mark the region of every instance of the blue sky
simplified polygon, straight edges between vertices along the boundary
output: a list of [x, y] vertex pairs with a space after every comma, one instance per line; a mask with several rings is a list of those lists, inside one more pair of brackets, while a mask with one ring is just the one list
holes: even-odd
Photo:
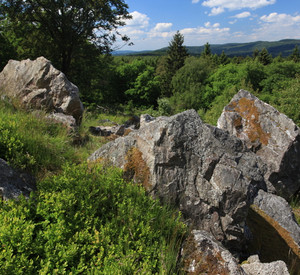
[[300, 0], [125, 0], [129, 7], [129, 11], [134, 18], [125, 22], [127, 26], [120, 28], [121, 33], [127, 34], [135, 45], [130, 47], [126, 46], [121, 50], [153, 50], [168, 46], [168, 44], [178, 29], [184, 36], [186, 46], [200, 46], [208, 42], [211, 44], [219, 44], [235, 42], [248, 42], [260, 40], [267, 41], [275, 41], [288, 38], [300, 39]]

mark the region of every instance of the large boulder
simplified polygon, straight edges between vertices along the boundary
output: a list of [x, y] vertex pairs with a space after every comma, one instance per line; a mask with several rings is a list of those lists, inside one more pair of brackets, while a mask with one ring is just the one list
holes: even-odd
[[108, 160], [113, 164], [124, 169], [127, 177], [142, 183], [152, 196], [177, 206], [182, 212], [187, 222], [195, 228], [205, 230], [211, 233], [217, 241], [221, 241], [227, 248], [235, 250], [241, 249], [244, 238], [244, 227], [248, 209], [259, 188], [265, 188], [264, 175], [265, 167], [259, 158], [245, 147], [241, 140], [215, 127], [209, 126], [203, 123], [196, 111], [190, 110], [171, 117], [160, 117], [147, 123], [142, 123], [140, 129], [132, 132], [127, 137], [121, 137], [103, 146], [89, 157], [89, 161], [101, 160]]
[[269, 191], [288, 199], [300, 190], [300, 130], [294, 122], [285, 115], [276, 110], [276, 109], [260, 100], [247, 91], [241, 89], [233, 98], [230, 102], [224, 109], [218, 121], [218, 127], [227, 131], [243, 140], [248, 148], [251, 148], [267, 164], [268, 170], [265, 176]]
[[77, 86], [71, 83], [62, 72], [54, 68], [49, 60], [43, 57], [40, 57], [33, 61], [29, 59], [21, 61], [11, 60], [8, 63], [0, 74], [0, 93], [6, 95], [11, 98], [18, 98], [22, 105], [32, 108], [42, 109], [48, 112], [61, 113], [73, 116], [78, 124], [80, 123], [83, 112], [83, 105], [79, 98], [79, 92]]
[[30, 193], [31, 192], [36, 189], [35, 185], [35, 181], [33, 177], [25, 173], [21, 173], [17, 171], [8, 165], [4, 160], [0, 158], [0, 194], [1, 198], [5, 200], [10, 199], [14, 199], [18, 198], [21, 194], [25, 196], [26, 197], [28, 197]]

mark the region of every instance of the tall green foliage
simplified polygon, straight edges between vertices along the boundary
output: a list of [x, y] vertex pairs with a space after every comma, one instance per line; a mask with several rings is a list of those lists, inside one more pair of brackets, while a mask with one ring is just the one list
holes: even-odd
[[210, 46], [211, 45], [207, 42], [204, 47], [204, 49], [202, 53], [201, 52], [201, 56], [206, 57], [210, 57], [212, 54]]
[[260, 53], [259, 52], [257, 59], [258, 57], [258, 61], [264, 65], [267, 65], [271, 63], [272, 61], [272, 56], [271, 56], [266, 48], [263, 48]]
[[185, 65], [177, 71], [172, 80], [173, 95], [171, 99], [175, 108], [175, 110], [180, 111], [188, 109], [193, 108], [197, 110], [201, 108], [204, 109], [209, 105], [208, 98], [210, 95], [206, 94], [205, 86], [207, 82], [208, 77], [213, 69], [213, 66], [211, 60], [206, 58], [199, 58], [191, 57], [186, 59]]
[[136, 59], [130, 62], [121, 63], [116, 69], [117, 74], [118, 78], [117, 82], [119, 83], [119, 91], [121, 91], [126, 101], [131, 101], [136, 106], [152, 106], [156, 105], [157, 100], [160, 94], [160, 86], [159, 77], [155, 73], [155, 67], [150, 64], [152, 63], [145, 60], [140, 59]]
[[294, 49], [292, 55], [291, 53], [290, 59], [297, 63], [298, 62], [300, 62], [300, 55], [298, 45], [296, 45]]
[[167, 97], [171, 96], [172, 92], [171, 81], [172, 83], [172, 78], [175, 74], [184, 64], [185, 60], [188, 55], [187, 48], [183, 45], [184, 41], [184, 36], [177, 31], [173, 38], [170, 42], [167, 52], [167, 57], [162, 59], [158, 72], [160, 76], [161, 80], [161, 84], [162, 95]]

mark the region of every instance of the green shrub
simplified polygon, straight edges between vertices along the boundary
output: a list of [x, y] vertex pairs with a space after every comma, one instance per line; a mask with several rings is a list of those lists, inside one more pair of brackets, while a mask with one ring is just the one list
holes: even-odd
[[159, 202], [148, 197], [142, 187], [132, 183], [126, 183], [123, 179], [121, 170], [92, 164], [83, 164], [78, 166], [66, 166], [62, 174], [45, 180], [39, 184], [39, 195], [26, 200], [2, 202], [2, 209], [0, 213], [0, 268], [3, 274], [70, 274], [80, 274], [84, 273], [95, 274], [170, 274], [176, 271], [176, 258], [186, 227], [179, 221], [180, 216], [167, 208], [160, 206]]

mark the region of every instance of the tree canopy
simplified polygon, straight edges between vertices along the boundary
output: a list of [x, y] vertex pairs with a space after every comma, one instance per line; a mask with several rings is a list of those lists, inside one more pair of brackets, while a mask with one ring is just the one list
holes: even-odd
[[[117, 27], [124, 25], [124, 19], [131, 18], [127, 10], [128, 7], [123, 0], [53, 0], [10, 0], [6, 1], [2, 0], [0, 6], [0, 18], [3, 29], [10, 38], [18, 43], [22, 43], [22, 49], [27, 48], [34, 48], [45, 55], [54, 60], [59, 60], [59, 65], [61, 70], [66, 73], [68, 72], [75, 49], [88, 41], [94, 44], [102, 51], [108, 51], [118, 35]], [[128, 37], [121, 36], [123, 40], [128, 41]]]

